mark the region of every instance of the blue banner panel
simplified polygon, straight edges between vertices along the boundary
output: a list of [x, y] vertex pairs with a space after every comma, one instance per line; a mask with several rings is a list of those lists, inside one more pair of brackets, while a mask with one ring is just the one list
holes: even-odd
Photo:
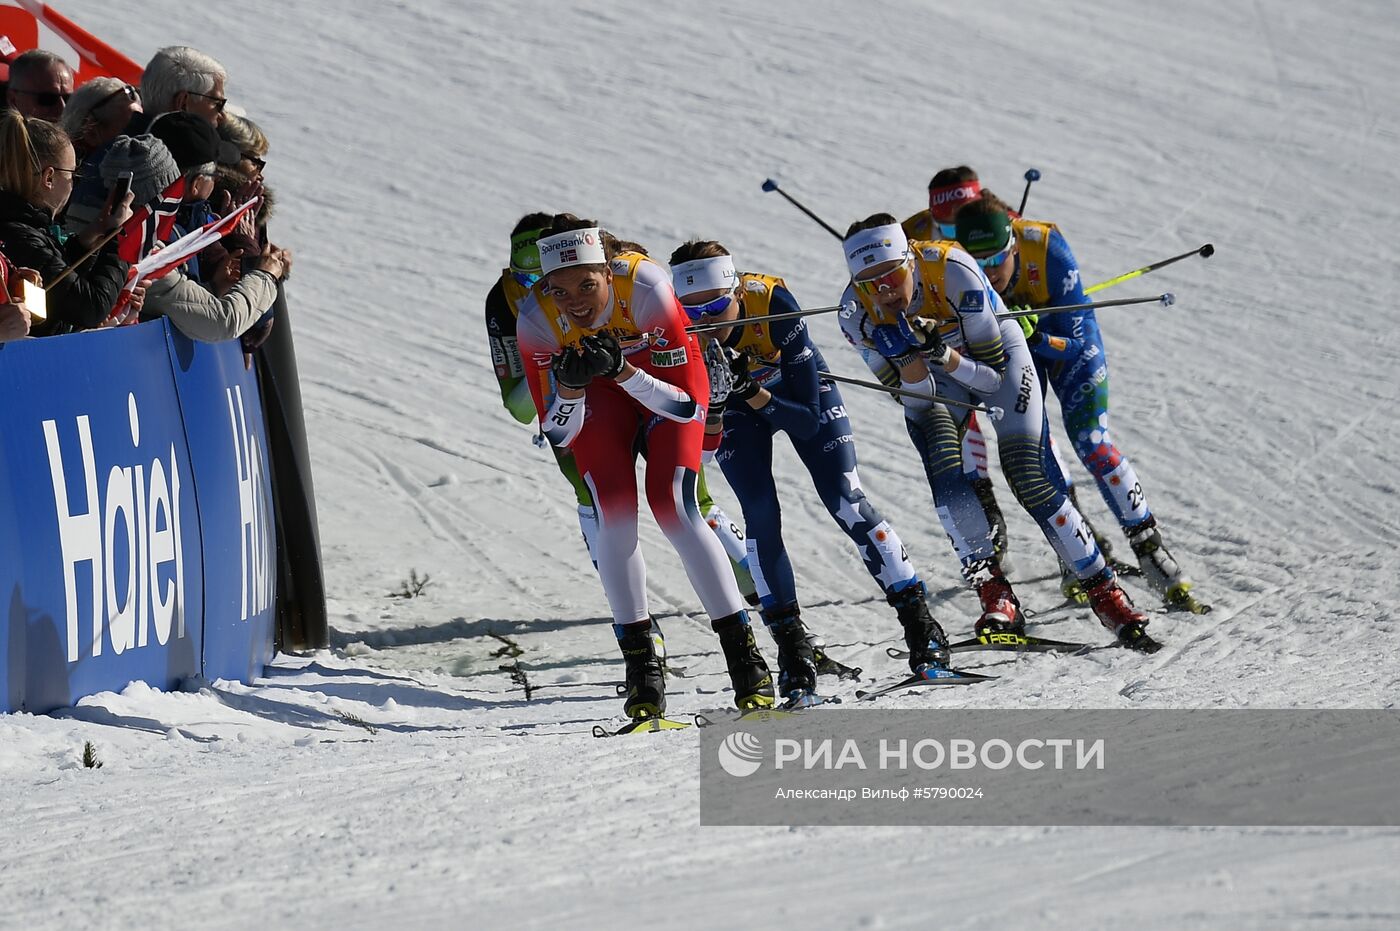
[[246, 366], [238, 342], [211, 344], [193, 342], [171, 327], [167, 332], [179, 400], [187, 428], [202, 531], [204, 568], [203, 635], [203, 673], [206, 677], [247, 681], [259, 674], [273, 651], [276, 543], [265, 427], [255, 371]]
[[[257, 413], [257, 394], [237, 342], [195, 347], [161, 321], [144, 325], [0, 345], [0, 388], [7, 399], [0, 412], [0, 581], [5, 595], [4, 636], [0, 638], [0, 710], [48, 711], [100, 690], [118, 690], [136, 679], [164, 689], [200, 672], [246, 680], [260, 671], [270, 649], [271, 584], [244, 589], [249, 599], [237, 617], [223, 606], [237, 603], [239, 578], [258, 580], [257, 567], [270, 559], [267, 473], [261, 420], [237, 412], [233, 398]], [[247, 553], [253, 573], [240, 572], [238, 530], [251, 528]], [[217, 634], [219, 656], [206, 649], [207, 629]], [[211, 533], [217, 539], [213, 553], [204, 550]]]

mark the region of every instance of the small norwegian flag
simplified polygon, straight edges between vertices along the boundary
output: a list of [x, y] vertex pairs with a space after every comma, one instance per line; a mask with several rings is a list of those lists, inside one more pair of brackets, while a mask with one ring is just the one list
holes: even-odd
[[146, 257], [155, 246], [169, 236], [174, 225], [177, 213], [186, 191], [186, 179], [182, 176], [169, 186], [153, 203], [145, 205], [135, 211], [117, 234], [118, 254], [121, 259], [129, 264], [134, 264]]
[[200, 252], [220, 239], [239, 222], [248, 211], [256, 208], [261, 202], [261, 197], [254, 197], [225, 216], [214, 220], [204, 226], [189, 233], [165, 247], [146, 255], [138, 262], [132, 264], [123, 290], [108, 318], [122, 316], [138, 281], [162, 278], [183, 264], [192, 256]]

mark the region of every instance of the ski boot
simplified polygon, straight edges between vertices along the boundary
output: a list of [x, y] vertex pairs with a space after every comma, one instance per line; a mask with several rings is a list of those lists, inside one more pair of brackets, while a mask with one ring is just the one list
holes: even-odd
[[718, 634], [735, 695], [735, 705], [742, 711], [773, 707], [775, 700], [771, 673], [757, 646], [751, 628], [743, 611], [712, 623]]
[[624, 713], [635, 720], [663, 717], [666, 703], [665, 690], [664, 652], [658, 655], [657, 647], [659, 630], [654, 634], [652, 621], [630, 624], [621, 628], [622, 634], [618, 641], [626, 666], [626, 699], [624, 703]]
[[1083, 605], [1089, 603], [1089, 598], [1078, 578], [1067, 564], [1060, 560], [1060, 570], [1061, 574], [1060, 589], [1066, 601], [1079, 605]]
[[806, 636], [813, 652], [817, 672], [819, 676], [825, 675], [834, 676], [844, 680], [858, 680], [863, 670], [859, 667], [853, 667], [834, 658], [827, 652], [827, 647], [820, 637], [809, 630]]
[[779, 669], [778, 694], [790, 701], [815, 693], [817, 684], [817, 664], [809, 635], [801, 620], [798, 605], [788, 607], [764, 613], [764, 620], [778, 648], [778, 661]]
[[901, 590], [887, 595], [887, 602], [895, 608], [909, 651], [908, 659], [911, 671], [918, 673], [930, 665], [946, 669], [949, 659], [947, 634], [929, 612], [925, 587], [921, 581]]
[[1192, 586], [1164, 544], [1155, 517], [1149, 516], [1146, 521], [1129, 532], [1129, 540], [1145, 579], [1153, 589], [1159, 592], [1168, 608], [1172, 610], [1185, 610], [1195, 614], [1208, 613], [1212, 607], [1197, 600], [1191, 593]]
[[1097, 575], [1083, 582], [1091, 608], [1103, 626], [1115, 635], [1120, 644], [1130, 649], [1146, 653], [1156, 653], [1162, 645], [1153, 639], [1144, 631], [1149, 619], [1134, 607], [1126, 592], [1119, 586], [1111, 571], [1107, 568]]
[[975, 635], [980, 638], [992, 633], [1008, 633], [1024, 635], [1025, 631], [1019, 600], [999, 568], [993, 567], [974, 584], [983, 612], [975, 624]]
[[991, 478], [978, 478], [973, 481], [973, 489], [986, 516], [991, 531], [993, 550], [999, 561], [1005, 561], [1008, 542], [1008, 538], [1006, 522], [995, 496]]

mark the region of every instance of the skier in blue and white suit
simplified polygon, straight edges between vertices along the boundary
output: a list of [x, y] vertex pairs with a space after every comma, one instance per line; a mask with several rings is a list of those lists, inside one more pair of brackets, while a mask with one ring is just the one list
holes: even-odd
[[826, 366], [802, 318], [768, 321], [770, 315], [799, 311], [797, 303], [780, 278], [753, 273], [737, 274], [731, 255], [716, 241], [691, 241], [678, 248], [671, 257], [673, 285], [688, 315], [694, 320], [735, 323], [700, 334], [711, 373], [711, 418], [707, 425], [707, 441], [743, 508], [750, 569], [761, 600], [762, 614], [778, 644], [782, 692], [787, 695], [815, 688], [815, 662], [801, 618], [794, 574], [782, 537], [781, 510], [772, 466], [773, 435], [786, 433], [823, 503], [844, 533], [855, 543], [866, 566], [908, 630], [913, 627], [918, 664], [946, 662], [946, 638], [928, 613], [924, 588], [897, 534], [863, 493], [848, 416], [837, 385], [818, 377]]
[[1049, 451], [1048, 428], [1034, 363], [1019, 324], [996, 316], [1006, 308], [979, 265], [1006, 261], [1003, 254], [974, 259], [953, 241], [910, 241], [890, 214], [877, 214], [851, 226], [843, 243], [852, 280], [840, 302], [851, 310], [841, 312], [841, 330], [874, 372], [893, 364], [907, 393], [901, 400], [909, 416], [931, 421], [919, 447], [933, 486], [937, 511], [983, 607], [977, 632], [1023, 630], [1019, 604], [993, 550], [987, 523], [962, 464], [962, 434], [969, 411], [933, 399], [936, 394], [964, 404], [982, 402], [1001, 409], [1000, 420], [993, 416], [1003, 473], [1018, 501], [1038, 525], [1056, 553], [1078, 576], [1100, 621], [1126, 645], [1151, 650], [1157, 646], [1142, 629], [1148, 621], [1129, 601], [1068, 496], [1064, 477]]

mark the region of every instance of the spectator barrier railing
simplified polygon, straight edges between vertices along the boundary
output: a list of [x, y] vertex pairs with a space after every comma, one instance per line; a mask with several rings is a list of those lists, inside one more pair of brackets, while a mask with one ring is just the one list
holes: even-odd
[[138, 680], [166, 690], [192, 675], [251, 681], [272, 655], [279, 566], [268, 437], [256, 370], [246, 368], [239, 343], [196, 344], [162, 320], [130, 327], [0, 344], [0, 594], [0, 711], [46, 711]]

